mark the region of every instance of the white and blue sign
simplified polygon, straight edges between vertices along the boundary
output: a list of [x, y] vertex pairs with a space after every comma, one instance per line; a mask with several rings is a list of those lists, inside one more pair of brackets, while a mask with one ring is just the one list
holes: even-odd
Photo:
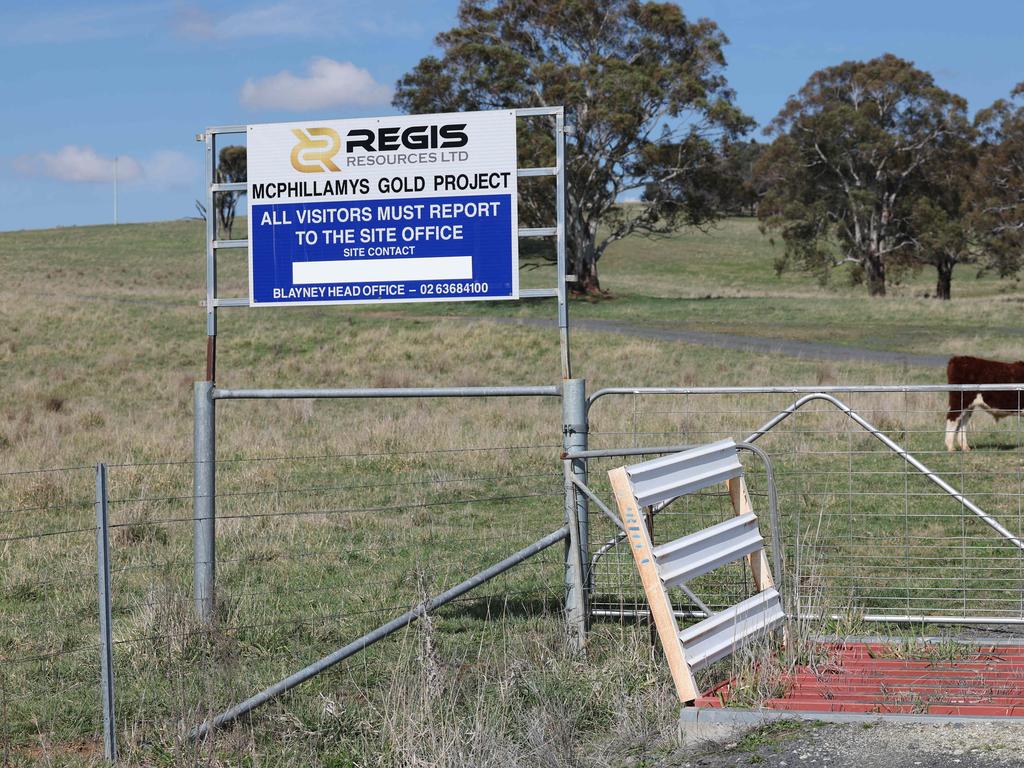
[[249, 126], [247, 147], [248, 169], [250, 306], [518, 299], [518, 262], [515, 119], [512, 111], [499, 111]]

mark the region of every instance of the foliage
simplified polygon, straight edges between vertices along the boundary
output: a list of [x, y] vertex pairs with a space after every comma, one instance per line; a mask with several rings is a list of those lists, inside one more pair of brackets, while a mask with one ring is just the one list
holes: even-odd
[[[237, 183], [246, 181], [247, 175], [247, 161], [246, 148], [242, 146], [228, 146], [221, 149], [216, 172], [216, 183]], [[216, 194], [215, 207], [218, 224], [225, 231], [230, 240], [238, 203], [244, 192], [224, 192]]]
[[1017, 272], [1024, 263], [1024, 81], [1013, 89], [1010, 100], [998, 100], [989, 108], [980, 112], [976, 118], [976, 125], [981, 134], [980, 157], [974, 179], [976, 193], [973, 222], [985, 245], [992, 266], [1003, 276]]
[[973, 132], [962, 129], [947, 135], [942, 144], [942, 150], [928, 163], [923, 166], [913, 194], [904, 199], [904, 207], [909, 203], [910, 209], [906, 218], [909, 236], [914, 246], [904, 255], [916, 266], [929, 265], [937, 270], [935, 297], [945, 300], [951, 299], [951, 287], [954, 268], [959, 264], [977, 263], [980, 258], [971, 216], [974, 199], [972, 176], [976, 162], [976, 154], [973, 142]]
[[910, 217], [916, 203], [927, 191], [925, 172], [929, 165], [956, 161], [954, 154], [969, 131], [965, 100], [938, 87], [930, 74], [889, 53], [867, 62], [850, 61], [815, 72], [796, 96], [791, 97], [767, 130], [776, 137], [758, 164], [758, 182], [767, 190], [759, 205], [759, 215], [766, 228], [780, 230], [787, 248], [782, 268], [792, 263], [823, 275], [837, 263], [852, 262], [862, 270], [871, 295], [885, 294], [887, 268], [913, 262], [917, 246]]
[[767, 145], [752, 139], [746, 142], [740, 141], [732, 142], [724, 146], [720, 154], [720, 177], [723, 183], [723, 190], [720, 200], [722, 211], [731, 215], [755, 215], [760, 191], [755, 178], [755, 168]]
[[[601, 291], [596, 265], [609, 245], [634, 233], [653, 235], [670, 232], [681, 226], [707, 224], [718, 214], [714, 198], [717, 185], [709, 182], [717, 162], [716, 147], [748, 130], [751, 122], [735, 106], [723, 72], [725, 36], [711, 20], [689, 21], [676, 4], [633, 0], [461, 0], [457, 26], [436, 38], [443, 55], [426, 57], [398, 82], [394, 104], [411, 112], [450, 111], [564, 105], [571, 132], [567, 137], [567, 259], [578, 289], [591, 294]], [[520, 214], [525, 224], [550, 224], [554, 217], [551, 187], [522, 184]], [[550, 126], [531, 121], [520, 133], [521, 155], [552, 160]], [[645, 205], [616, 206], [621, 195], [640, 192]]]

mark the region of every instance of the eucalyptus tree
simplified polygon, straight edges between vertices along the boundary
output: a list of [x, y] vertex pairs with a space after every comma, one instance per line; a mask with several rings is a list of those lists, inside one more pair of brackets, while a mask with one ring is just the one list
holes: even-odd
[[[436, 36], [442, 55], [425, 57], [397, 83], [394, 105], [413, 113], [564, 105], [571, 132], [567, 137], [567, 260], [578, 291], [599, 294], [598, 262], [610, 244], [634, 233], [657, 235], [688, 225], [705, 225], [717, 216], [719, 149], [749, 129], [751, 122], [733, 103], [734, 95], [724, 75], [726, 37], [712, 20], [689, 20], [677, 4], [635, 0], [461, 0], [457, 26]], [[537, 183], [521, 185], [520, 216], [527, 224], [539, 225], [553, 221], [552, 191]], [[522, 158], [551, 157], [551, 127], [530, 129], [524, 123], [519, 137]], [[631, 194], [643, 204], [621, 205]]]
[[854, 263], [872, 295], [885, 295], [887, 270], [893, 266], [911, 264], [921, 251], [911, 217], [916, 208], [924, 216], [917, 203], [929, 194], [928, 172], [953, 161], [951, 154], [960, 150], [970, 130], [965, 99], [938, 87], [930, 74], [893, 55], [887, 54], [869, 61], [850, 61], [815, 72], [797, 94], [790, 98], [766, 131], [775, 138], [758, 163], [758, 184], [766, 190], [757, 212], [766, 229], [781, 232], [786, 252], [778, 267], [794, 266], [818, 272], [823, 277], [837, 264]]
[[1024, 263], [1024, 81], [1013, 89], [1010, 100], [999, 100], [976, 116], [976, 124], [981, 135], [978, 166], [974, 178], [975, 198], [973, 202], [974, 224], [984, 243], [988, 262], [1003, 276], [1017, 272]]

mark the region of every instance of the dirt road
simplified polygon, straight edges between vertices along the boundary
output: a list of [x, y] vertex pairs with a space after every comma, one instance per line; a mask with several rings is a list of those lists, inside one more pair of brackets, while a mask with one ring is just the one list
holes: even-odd
[[[845, 346], [834, 344], [723, 333], [646, 327], [618, 321], [595, 319], [571, 319], [571, 329], [612, 333], [659, 341], [673, 341], [719, 348], [836, 361], [854, 361], [916, 366], [936, 367], [944, 371], [949, 356], [906, 353]], [[490, 321], [500, 324], [510, 324], [534, 327], [552, 327], [555, 321], [538, 318], [515, 318], [489, 317]]]

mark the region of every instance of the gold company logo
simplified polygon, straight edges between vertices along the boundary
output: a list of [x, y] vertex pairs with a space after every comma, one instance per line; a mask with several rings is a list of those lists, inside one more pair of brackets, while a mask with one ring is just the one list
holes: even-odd
[[337, 132], [331, 128], [321, 127], [314, 127], [305, 129], [292, 129], [293, 133], [298, 140], [291, 152], [290, 158], [292, 166], [299, 172], [308, 173], [316, 173], [328, 171], [337, 172], [341, 170], [333, 161], [334, 156], [340, 151], [341, 145], [340, 138]]

